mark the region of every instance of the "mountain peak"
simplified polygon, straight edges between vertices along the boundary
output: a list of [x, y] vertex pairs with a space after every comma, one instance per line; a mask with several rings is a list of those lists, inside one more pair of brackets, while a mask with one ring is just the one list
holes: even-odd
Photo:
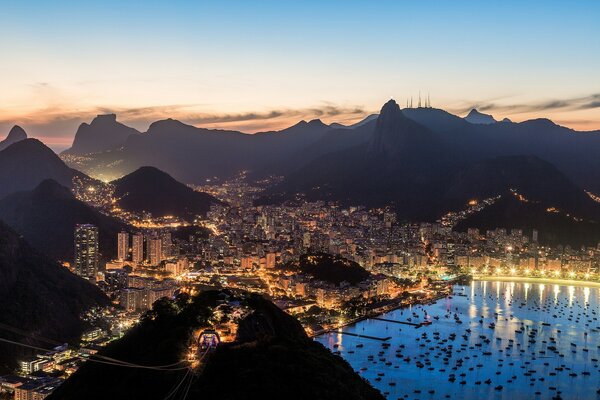
[[98, 114], [92, 121], [90, 125], [91, 125], [99, 123], [116, 123], [116, 114], [112, 113], [110, 114]]
[[2, 150], [14, 143], [27, 139], [27, 135], [23, 128], [15, 124], [11, 129], [6, 137], [3, 141], [0, 141], [0, 150]]
[[17, 141], [22, 140], [27, 138], [27, 135], [24, 129], [18, 125], [14, 125], [9, 132], [8, 137], [7, 135], [6, 140], [12, 140]]
[[464, 119], [468, 122], [469, 122], [473, 124], [492, 124], [496, 122], [497, 122], [493, 117], [492, 115], [482, 113], [477, 110], [478, 109], [473, 108]]
[[385, 103], [382, 108], [380, 112], [380, 116], [385, 114], [386, 113], [402, 113], [399, 106], [395, 100], [391, 99]]
[[372, 139], [369, 145], [369, 151], [381, 153], [391, 156], [402, 154], [406, 156], [416, 148], [420, 148], [429, 141], [433, 143], [435, 140], [432, 134], [428, 129], [406, 117], [395, 100], [392, 99], [384, 104], [377, 119]]
[[124, 144], [128, 137], [131, 135], [141, 134], [137, 130], [117, 122], [116, 114], [101, 114], [96, 116], [90, 123], [82, 123], [76, 132], [72, 147], [65, 152], [73, 154], [90, 154], [100, 152], [111, 149]]
[[317, 118], [309, 121], [308, 120], [308, 125], [318, 126], [322, 126], [327, 125], [321, 121], [321, 120]]

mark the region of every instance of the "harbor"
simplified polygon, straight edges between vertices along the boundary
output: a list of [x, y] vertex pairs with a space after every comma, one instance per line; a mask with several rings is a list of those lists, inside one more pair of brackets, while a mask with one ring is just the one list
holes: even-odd
[[[366, 319], [333, 332], [325, 333], [315, 339], [347, 360], [353, 368], [378, 389], [389, 399], [435, 399], [439, 398], [494, 399], [520, 398], [523, 393], [533, 393], [530, 397], [542, 399], [596, 398], [600, 374], [599, 363], [600, 354], [599, 289], [594, 287], [538, 283], [476, 280], [467, 286], [455, 286], [452, 294], [431, 304], [422, 304], [394, 310], [374, 318]], [[366, 337], [390, 338], [384, 341], [370, 340]]]

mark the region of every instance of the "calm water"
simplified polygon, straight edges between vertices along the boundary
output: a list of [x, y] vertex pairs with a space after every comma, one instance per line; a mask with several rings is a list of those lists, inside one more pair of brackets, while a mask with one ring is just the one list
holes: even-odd
[[461, 399], [512, 399], [533, 398], [596, 399], [600, 397], [596, 392], [600, 387], [600, 347], [600, 324], [598, 320], [600, 293], [597, 288], [506, 282], [473, 282], [471, 286], [456, 286], [454, 292], [462, 294], [441, 300], [434, 304], [393, 311], [381, 317], [392, 320], [420, 322], [428, 318], [433, 324], [416, 329], [410, 326], [375, 320], [367, 320], [345, 328], [345, 332], [381, 337], [392, 337], [385, 342], [336, 333], [320, 336], [317, 340], [333, 351], [338, 351], [357, 371], [389, 398], [432, 399], [444, 398]]

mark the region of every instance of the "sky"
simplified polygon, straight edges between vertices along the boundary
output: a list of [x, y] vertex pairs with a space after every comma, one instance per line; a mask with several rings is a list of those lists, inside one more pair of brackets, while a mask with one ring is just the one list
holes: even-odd
[[202, 127], [237, 129], [247, 132], [283, 128], [304, 119], [319, 118], [326, 122], [352, 123], [378, 110], [389, 98], [395, 98], [403, 108], [412, 96], [415, 106], [419, 95], [430, 96], [432, 106], [463, 116], [474, 107], [499, 119], [507, 117], [515, 121], [544, 117], [577, 130], [600, 130], [600, 1], [351, 1], [150, 1], [51, 1], [0, 0], [0, 138], [16, 123], [57, 150], [69, 146], [79, 123], [90, 122], [96, 114], [115, 112], [119, 121], [145, 131], [152, 121], [171, 117]]

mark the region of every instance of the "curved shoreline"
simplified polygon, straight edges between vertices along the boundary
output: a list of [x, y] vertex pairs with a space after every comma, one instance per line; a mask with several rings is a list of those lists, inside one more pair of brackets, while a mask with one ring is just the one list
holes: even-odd
[[568, 286], [595, 287], [600, 287], [600, 282], [588, 281], [575, 280], [555, 278], [522, 277], [510, 276], [489, 276], [473, 276], [473, 281], [487, 281], [510, 282], [527, 283], [550, 284]]

